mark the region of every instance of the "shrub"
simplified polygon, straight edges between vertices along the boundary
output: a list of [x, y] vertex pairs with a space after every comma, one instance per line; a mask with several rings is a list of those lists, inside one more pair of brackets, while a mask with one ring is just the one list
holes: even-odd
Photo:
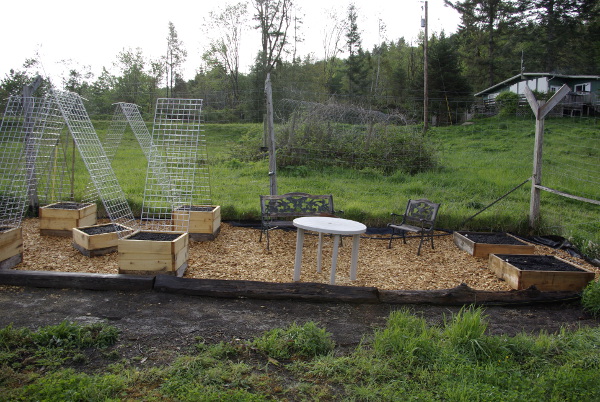
[[507, 91], [501, 93], [495, 98], [496, 104], [500, 107], [500, 116], [513, 116], [516, 114], [519, 102], [519, 95], [513, 92]]

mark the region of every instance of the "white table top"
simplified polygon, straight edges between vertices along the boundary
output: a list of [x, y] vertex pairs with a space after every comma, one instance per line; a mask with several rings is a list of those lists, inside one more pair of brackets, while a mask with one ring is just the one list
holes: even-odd
[[293, 220], [293, 225], [302, 229], [324, 233], [346, 235], [352, 235], [365, 233], [367, 228], [364, 224], [354, 221], [340, 218], [328, 217], [301, 217]]

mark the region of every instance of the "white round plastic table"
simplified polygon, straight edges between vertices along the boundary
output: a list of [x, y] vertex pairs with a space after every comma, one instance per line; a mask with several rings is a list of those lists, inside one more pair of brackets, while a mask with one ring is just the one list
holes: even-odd
[[302, 260], [302, 254], [305, 230], [318, 232], [319, 236], [317, 258], [317, 272], [321, 272], [322, 250], [322, 238], [324, 233], [334, 235], [334, 239], [330, 283], [335, 285], [335, 278], [337, 261], [339, 244], [341, 235], [353, 235], [351, 259], [350, 280], [356, 280], [356, 272], [357, 266], [360, 235], [366, 232], [366, 226], [359, 222], [345, 219], [330, 217], [301, 217], [293, 220], [293, 224], [297, 229], [297, 235], [296, 250], [294, 272], [294, 281], [299, 281], [300, 277]]

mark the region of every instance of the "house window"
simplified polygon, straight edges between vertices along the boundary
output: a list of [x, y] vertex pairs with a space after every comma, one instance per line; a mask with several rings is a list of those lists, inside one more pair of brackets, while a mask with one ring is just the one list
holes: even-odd
[[574, 91], [577, 92], [590, 92], [591, 84], [592, 83], [584, 83], [580, 84], [576, 84], [574, 87]]
[[557, 92], [560, 88], [561, 87], [555, 86], [550, 86], [549, 91], [550, 93], [554, 93]]

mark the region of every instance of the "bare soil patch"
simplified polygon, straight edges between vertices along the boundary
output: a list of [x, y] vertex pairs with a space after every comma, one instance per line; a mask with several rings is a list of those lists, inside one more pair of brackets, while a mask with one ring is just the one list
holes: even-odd
[[530, 256], [520, 255], [516, 256], [510, 255], [499, 255], [499, 257], [506, 261], [510, 262], [510, 264], [522, 270], [536, 271], [540, 270], [547, 271], [560, 271], [583, 272], [579, 268], [569, 264], [552, 256], [544, 255], [534, 255]]
[[[387, 249], [387, 242], [383, 235], [366, 235], [361, 239], [360, 246], [357, 281], [349, 281], [351, 243], [346, 239], [340, 249], [337, 268], [336, 284], [354, 286], [369, 286], [391, 290], [427, 290], [452, 288], [462, 283], [479, 290], [502, 291], [510, 290], [509, 286], [488, 269], [488, 259], [474, 257], [456, 247], [451, 236], [443, 232], [436, 232], [435, 249], [424, 246], [420, 256], [416, 255], [419, 239], [409, 238], [405, 246], [401, 240], [395, 240], [391, 249]], [[271, 250], [267, 252], [265, 242], [258, 242], [260, 234], [258, 230], [223, 223], [218, 237], [214, 241], [198, 242], [190, 241], [188, 267], [184, 277], [193, 278], [246, 280], [283, 283], [292, 281], [294, 264], [296, 235], [295, 231], [275, 230], [271, 232]], [[23, 221], [24, 260], [16, 269], [114, 274], [118, 273], [117, 253], [94, 257], [86, 257], [73, 248], [71, 238], [40, 236], [38, 219], [32, 218]], [[301, 277], [301, 282], [329, 283], [332, 241], [325, 239], [323, 254], [323, 269], [321, 273], [316, 272], [317, 236], [306, 236]], [[536, 255], [555, 255], [600, 275], [600, 270], [583, 260], [571, 256], [564, 251], [536, 245]]]

